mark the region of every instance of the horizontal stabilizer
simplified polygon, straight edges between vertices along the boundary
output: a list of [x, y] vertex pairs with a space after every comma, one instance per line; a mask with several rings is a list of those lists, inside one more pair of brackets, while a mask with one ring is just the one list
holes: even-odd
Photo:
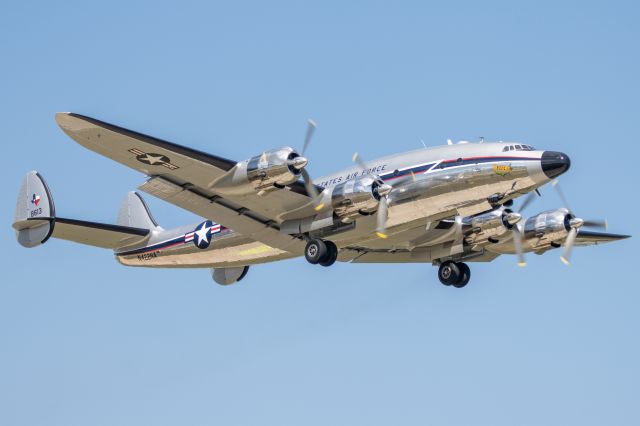
[[138, 242], [149, 234], [149, 229], [136, 228], [118, 225], [105, 224], [72, 219], [59, 218], [55, 218], [54, 227], [52, 237], [72, 241], [97, 247], [114, 249], [124, 247]]
[[33, 247], [43, 244], [51, 237], [72, 241], [97, 247], [115, 249], [141, 243], [148, 239], [151, 229], [156, 227], [141, 198], [136, 194], [131, 206], [133, 214], [129, 214], [129, 209], [119, 216], [124, 217], [127, 223], [136, 223], [144, 226], [129, 226], [125, 224], [114, 225], [57, 217], [55, 211], [53, 200], [47, 184], [39, 173], [31, 171], [24, 178], [19, 192], [13, 226], [16, 232], [18, 242], [25, 247]]

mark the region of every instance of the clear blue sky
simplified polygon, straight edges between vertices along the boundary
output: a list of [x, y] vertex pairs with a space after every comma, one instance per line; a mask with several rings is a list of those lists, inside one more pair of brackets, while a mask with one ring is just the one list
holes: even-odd
[[[368, 424], [438, 425], [640, 424], [639, 398], [640, 360], [637, 199], [640, 106], [639, 9], [636, 2], [450, 2], [234, 2], [8, 2], [0, 15], [2, 177], [0, 319], [0, 425], [285, 425]], [[310, 154], [310, 171], [317, 176], [347, 165], [354, 150], [369, 158], [444, 142], [448, 138], [518, 140], [538, 147], [568, 152], [574, 164], [561, 181], [575, 211], [583, 217], [608, 218], [611, 231], [635, 234], [636, 238], [608, 246], [576, 249], [570, 268], [561, 264], [558, 251], [528, 258], [529, 266], [520, 270], [512, 256], [488, 264], [472, 265], [473, 280], [463, 291], [441, 286], [431, 265], [338, 265], [327, 269], [311, 266], [301, 259], [254, 267], [242, 284], [224, 288], [213, 283], [207, 270], [130, 269], [116, 264], [110, 252], [56, 240], [30, 251], [19, 247], [10, 228], [19, 182], [26, 171], [37, 168], [50, 183], [59, 215], [113, 223], [123, 195], [144, 180], [142, 176], [78, 146], [55, 126], [55, 111], [78, 112], [239, 161], [281, 144], [301, 146], [307, 117], [320, 123]], [[191, 215], [146, 196], [160, 224], [168, 228], [195, 219]], [[561, 206], [556, 194], [544, 187], [543, 196], [526, 213]]]

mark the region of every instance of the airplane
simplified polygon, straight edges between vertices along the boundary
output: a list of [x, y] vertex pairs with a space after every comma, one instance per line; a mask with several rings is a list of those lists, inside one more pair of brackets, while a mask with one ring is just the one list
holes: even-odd
[[[31, 170], [24, 178], [19, 193], [13, 226], [19, 243], [26, 248], [42, 245], [51, 237], [113, 250], [116, 260], [125, 266], [179, 268], [211, 268], [212, 280], [224, 286], [241, 281], [253, 265], [303, 256], [311, 264], [329, 267], [337, 261], [356, 263], [430, 263], [438, 268], [438, 278], [443, 285], [461, 288], [468, 284], [471, 274], [468, 262], [489, 262], [504, 254], [516, 254], [519, 266], [526, 266], [524, 252], [543, 253], [563, 246], [562, 261], [568, 265], [573, 246], [597, 245], [630, 237], [625, 235], [591, 231], [584, 228], [606, 228], [606, 221], [581, 219], [570, 210], [556, 179], [570, 169], [571, 159], [562, 152], [540, 150], [518, 142], [461, 142], [400, 153], [366, 162], [356, 153], [351, 168], [313, 180], [306, 168], [310, 162], [305, 155], [317, 125], [310, 119], [301, 151], [288, 146], [266, 151], [239, 162], [186, 147], [79, 114], [63, 112], [55, 117], [60, 128], [78, 144], [148, 176], [138, 189], [203, 217], [199, 223], [164, 230], [154, 219], [139, 192], [131, 191], [125, 197], [114, 225], [61, 217], [57, 215], [50, 189], [40, 173]], [[566, 206], [524, 218], [523, 210], [532, 202], [541, 186], [552, 183]], [[525, 196], [518, 210], [513, 210], [514, 199]]]

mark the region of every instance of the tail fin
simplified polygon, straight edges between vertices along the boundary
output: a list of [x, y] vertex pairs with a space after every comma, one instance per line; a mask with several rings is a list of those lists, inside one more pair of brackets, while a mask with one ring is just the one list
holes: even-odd
[[[157, 229], [155, 223], [148, 213], [142, 199], [137, 196], [137, 201], [125, 204], [132, 206], [129, 213], [120, 214], [130, 223], [114, 225], [63, 218], [56, 216], [53, 200], [47, 184], [39, 173], [31, 171], [24, 178], [18, 196], [13, 226], [16, 232], [18, 242], [25, 247], [34, 247], [45, 243], [51, 236], [98, 247], [115, 249], [141, 243], [147, 240], [152, 229]], [[140, 207], [144, 213], [140, 214]]]
[[30, 171], [23, 179], [17, 201], [13, 227], [16, 231], [16, 235], [19, 243], [26, 247], [33, 247], [42, 244], [48, 240], [52, 234], [54, 228], [55, 208], [49, 189], [46, 183], [39, 173], [35, 171]]
[[140, 195], [134, 191], [129, 191], [124, 199], [118, 214], [117, 221], [117, 225], [147, 229], [154, 229], [159, 228], [161, 229], [151, 214], [148, 207]]

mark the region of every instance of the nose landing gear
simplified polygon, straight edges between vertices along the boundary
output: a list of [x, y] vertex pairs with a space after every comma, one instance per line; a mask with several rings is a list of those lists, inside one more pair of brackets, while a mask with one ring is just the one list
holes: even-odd
[[337, 259], [338, 253], [338, 247], [332, 242], [319, 239], [311, 239], [307, 244], [305, 250], [305, 257], [308, 262], [312, 264], [319, 264], [326, 267], [333, 265]]
[[440, 266], [438, 272], [438, 277], [441, 283], [447, 286], [453, 286], [457, 288], [461, 288], [467, 285], [471, 276], [470, 269], [466, 264], [461, 262], [445, 261]]

